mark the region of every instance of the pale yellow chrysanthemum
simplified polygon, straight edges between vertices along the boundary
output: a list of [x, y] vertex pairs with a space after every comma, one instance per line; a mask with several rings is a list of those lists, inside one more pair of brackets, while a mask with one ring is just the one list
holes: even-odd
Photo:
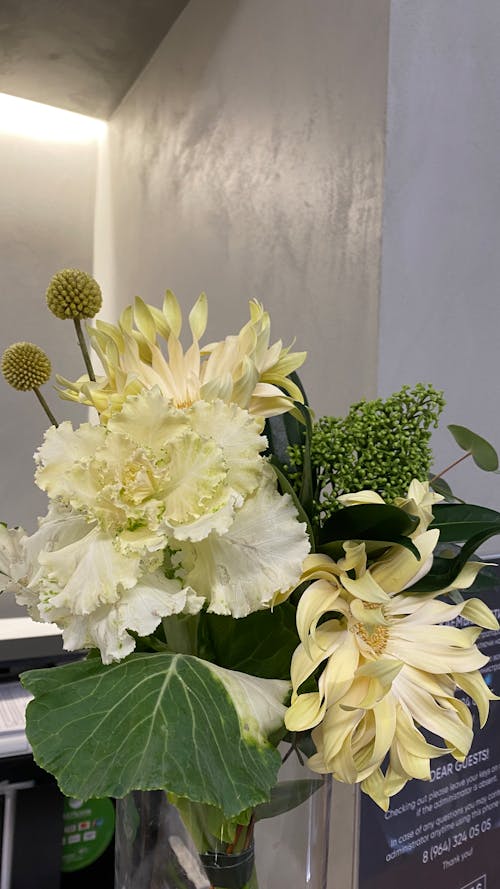
[[[93, 406], [99, 411], [103, 423], [120, 408], [127, 397], [155, 386], [180, 409], [201, 400], [208, 402], [220, 400], [228, 404], [235, 404], [257, 418], [263, 418], [293, 410], [293, 400], [303, 402], [303, 397], [299, 389], [288, 376], [303, 364], [305, 353], [293, 353], [279, 341], [270, 346], [270, 321], [268, 313], [256, 302], [250, 303], [250, 320], [235, 336], [201, 347], [199, 341], [205, 332], [207, 321], [207, 299], [202, 293], [188, 316], [193, 342], [185, 352], [181, 344], [182, 314], [175, 296], [167, 291], [162, 312], [137, 298], [134, 305], [123, 312], [118, 327], [99, 321], [89, 331], [92, 344], [100, 359], [104, 372], [94, 383], [85, 376], [73, 383], [60, 378], [59, 382], [65, 387], [61, 394], [65, 398]], [[163, 339], [169, 352], [167, 358], [159, 345]]]
[[[301, 598], [297, 612], [297, 625], [301, 643], [293, 656], [291, 668], [293, 695], [284, 723], [291, 732], [312, 729], [317, 752], [308, 762], [313, 771], [330, 772], [339, 780], [349, 783], [362, 782], [362, 787], [385, 809], [390, 799], [411, 777], [430, 778], [430, 759], [450, 752], [458, 759], [464, 759], [472, 741], [472, 717], [466, 705], [455, 697], [456, 687], [464, 689], [477, 704], [482, 724], [487, 718], [489, 700], [495, 699], [478, 672], [487, 660], [474, 645], [482, 627], [498, 628], [495, 617], [482, 601], [475, 599], [451, 605], [435, 598], [444, 592], [470, 587], [483, 563], [474, 562], [466, 565], [451, 587], [431, 594], [413, 595], [404, 591], [422, 575], [422, 564], [428, 571], [439, 532], [426, 530], [412, 539], [420, 553], [420, 562], [406, 549], [395, 545], [368, 567], [364, 542], [344, 543], [345, 558], [335, 562], [326, 555], [311, 555], [305, 560], [303, 580], [313, 581]], [[323, 665], [316, 692], [300, 693], [301, 685]], [[420, 728], [444, 739], [445, 747], [428, 743]], [[442, 625], [458, 618], [478, 625], [463, 628]], [[389, 753], [389, 765], [384, 776], [380, 768]]]

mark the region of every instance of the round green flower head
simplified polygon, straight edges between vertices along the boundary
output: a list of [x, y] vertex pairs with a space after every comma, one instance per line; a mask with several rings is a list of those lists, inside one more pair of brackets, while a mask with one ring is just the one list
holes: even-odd
[[49, 380], [51, 373], [51, 362], [43, 350], [35, 344], [28, 342], [18, 342], [8, 347], [2, 356], [1, 369], [7, 383], [17, 390], [26, 391], [38, 388]]
[[99, 284], [86, 272], [76, 269], [63, 269], [54, 275], [49, 284], [46, 294], [47, 305], [53, 314], [60, 319], [72, 319], [93, 318], [102, 306], [102, 296]]

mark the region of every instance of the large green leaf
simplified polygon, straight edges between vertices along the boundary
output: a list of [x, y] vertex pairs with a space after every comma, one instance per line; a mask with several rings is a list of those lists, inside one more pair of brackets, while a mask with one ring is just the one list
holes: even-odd
[[83, 799], [107, 796], [122, 797], [134, 789], [162, 789], [218, 807], [229, 817], [268, 799], [280, 765], [280, 756], [261, 731], [265, 722], [266, 733], [276, 729], [282, 718], [282, 700], [289, 684], [239, 676], [187, 655], [135, 654], [117, 664], [104, 666], [96, 658], [59, 667], [31, 671], [22, 675], [22, 683], [34, 696], [27, 709], [27, 733], [37, 764], [55, 776], [64, 795]]
[[489, 442], [469, 429], [462, 426], [452, 424], [447, 427], [451, 433], [459, 447], [471, 454], [475, 463], [485, 471], [497, 471], [499, 464], [497, 452]]
[[289, 602], [285, 602], [272, 610], [268, 609], [254, 613], [236, 621], [232, 617], [203, 613], [200, 618], [201, 644], [208, 646], [199, 650], [203, 656], [210, 657], [223, 667], [266, 678], [289, 679], [291, 657], [300, 640], [296, 628], [296, 610]]
[[390, 540], [395, 536], [405, 536], [414, 531], [419, 522], [418, 518], [409, 514], [398, 507], [386, 504], [375, 504], [369, 503], [345, 507], [339, 510], [332, 515], [323, 526], [322, 535], [322, 541], [344, 539]]
[[430, 527], [440, 529], [440, 543], [454, 542], [458, 543], [484, 532], [500, 533], [500, 512], [481, 506], [469, 504], [437, 504], [433, 506], [434, 519]]
[[325, 523], [322, 529], [321, 536], [322, 543], [319, 550], [335, 558], [343, 554], [342, 542], [350, 540], [376, 541], [390, 545], [395, 543], [406, 547], [419, 559], [419, 553], [415, 546], [408, 536], [417, 527], [419, 519], [394, 506], [385, 504], [361, 504], [343, 508], [334, 513]]

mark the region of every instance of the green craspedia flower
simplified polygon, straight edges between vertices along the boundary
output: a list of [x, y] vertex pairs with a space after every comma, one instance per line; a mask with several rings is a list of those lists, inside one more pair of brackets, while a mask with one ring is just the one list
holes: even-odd
[[35, 344], [28, 342], [17, 342], [7, 348], [2, 357], [1, 370], [8, 384], [17, 390], [26, 391], [38, 388], [49, 380], [51, 373], [51, 362], [43, 350]]
[[102, 296], [99, 284], [86, 272], [76, 269], [63, 269], [54, 275], [49, 284], [46, 294], [47, 305], [53, 314], [60, 319], [72, 319], [93, 318], [102, 306]]

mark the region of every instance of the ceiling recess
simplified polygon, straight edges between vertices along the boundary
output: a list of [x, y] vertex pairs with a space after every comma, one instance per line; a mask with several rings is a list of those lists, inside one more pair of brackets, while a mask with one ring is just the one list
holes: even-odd
[[3, 0], [0, 6], [0, 91], [5, 93], [100, 118], [108, 119], [149, 60], [180, 13], [187, 6], [188, 0], [35, 0]]

